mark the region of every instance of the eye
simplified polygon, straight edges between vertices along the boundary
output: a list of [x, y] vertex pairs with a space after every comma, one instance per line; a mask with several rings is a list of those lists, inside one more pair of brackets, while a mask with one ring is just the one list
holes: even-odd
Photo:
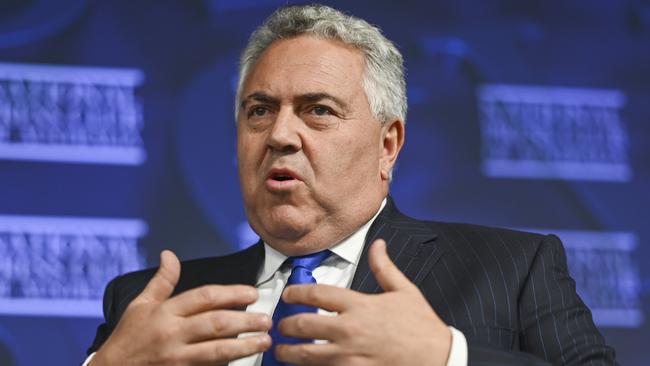
[[331, 114], [329, 109], [325, 107], [321, 106], [315, 106], [312, 110], [313, 113], [319, 116], [327, 115]]
[[260, 117], [263, 116], [267, 113], [267, 108], [259, 106], [257, 107], [253, 107], [249, 112], [249, 117], [252, 116]]

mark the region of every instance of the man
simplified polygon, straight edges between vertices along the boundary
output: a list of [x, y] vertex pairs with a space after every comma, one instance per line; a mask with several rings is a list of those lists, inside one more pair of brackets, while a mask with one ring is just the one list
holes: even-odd
[[[89, 361], [93, 365], [277, 365], [455, 365], [474, 364], [532, 364], [607, 365], [615, 363], [613, 350], [605, 345], [568, 274], [563, 249], [556, 237], [465, 225], [416, 221], [400, 214], [388, 194], [391, 172], [404, 141], [406, 102], [402, 58], [393, 44], [366, 22], [320, 5], [285, 7], [275, 12], [252, 36], [242, 58], [237, 99], [237, 132], [239, 173], [248, 220], [263, 240], [249, 249], [227, 256], [180, 263], [170, 251], [162, 252], [160, 268], [120, 276], [108, 285], [104, 301], [105, 323], [99, 327]], [[323, 259], [303, 273], [318, 284], [292, 285], [296, 261], [322, 254]], [[277, 314], [298, 304], [313, 310], [284, 317]], [[298, 338], [317, 342], [287, 343], [282, 340]]]

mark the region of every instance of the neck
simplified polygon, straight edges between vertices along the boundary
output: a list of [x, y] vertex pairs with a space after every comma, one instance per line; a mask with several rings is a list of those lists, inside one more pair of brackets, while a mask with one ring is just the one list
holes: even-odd
[[365, 225], [372, 222], [383, 208], [387, 199], [384, 199], [366, 210], [362, 215], [356, 216], [356, 221], [349, 218], [342, 218], [324, 223], [314, 230], [298, 238], [269, 238], [269, 240], [263, 239], [270, 246], [279, 252], [287, 256], [300, 256], [318, 252], [331, 248], [352, 235]]

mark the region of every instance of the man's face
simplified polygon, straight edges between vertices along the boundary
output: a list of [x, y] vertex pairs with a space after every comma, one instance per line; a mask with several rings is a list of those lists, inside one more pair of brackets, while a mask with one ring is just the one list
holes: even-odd
[[403, 127], [399, 121], [382, 125], [373, 116], [362, 86], [364, 59], [361, 52], [340, 42], [324, 40], [307, 36], [274, 42], [261, 56], [250, 72], [242, 90], [238, 120], [238, 160], [240, 180], [248, 219], [255, 231], [270, 245], [287, 255], [301, 255], [330, 247], [353, 232], [373, 216], [387, 192], [387, 171], [391, 168], [402, 141]]

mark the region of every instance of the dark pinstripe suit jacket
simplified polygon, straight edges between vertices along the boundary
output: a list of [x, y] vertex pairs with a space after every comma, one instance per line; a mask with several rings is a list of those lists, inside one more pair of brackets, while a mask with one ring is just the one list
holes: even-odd
[[[576, 293], [574, 282], [569, 276], [563, 246], [557, 237], [461, 224], [423, 222], [402, 215], [389, 197], [387, 204], [368, 231], [365, 247], [351, 286], [354, 290], [370, 293], [381, 291], [368, 266], [367, 245], [377, 238], [385, 238], [389, 255], [406, 276], [417, 285], [442, 320], [463, 332], [468, 340], [470, 365], [508, 365], [546, 364], [544, 360], [556, 365], [612, 365], [616, 363], [613, 349], [607, 346], [594, 324], [590, 312]], [[254, 284], [265, 254], [261, 242], [248, 249], [231, 255], [183, 262], [181, 277], [175, 293], [206, 284]], [[144, 288], [154, 271], [146, 270], [119, 276], [108, 285], [104, 299], [105, 323], [99, 326], [95, 340], [88, 353], [96, 351], [111, 333], [129, 302]]]

